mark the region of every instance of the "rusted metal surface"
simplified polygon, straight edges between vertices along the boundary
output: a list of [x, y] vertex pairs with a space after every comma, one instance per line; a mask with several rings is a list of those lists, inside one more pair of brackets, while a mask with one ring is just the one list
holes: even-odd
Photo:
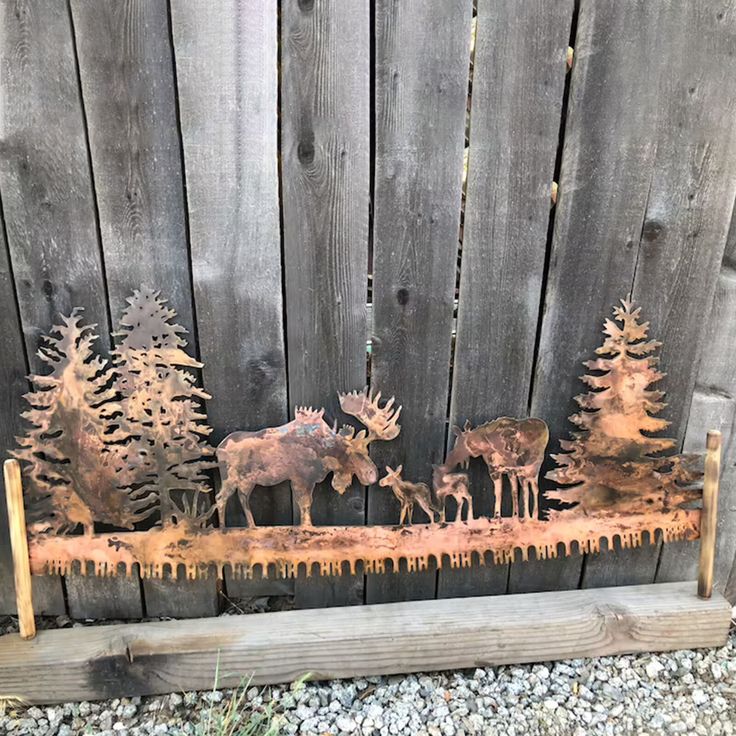
[[435, 506], [429, 487], [423, 483], [414, 483], [407, 481], [402, 478], [403, 465], [399, 465], [395, 470], [386, 465], [386, 475], [378, 481], [380, 486], [390, 488], [401, 505], [399, 524], [404, 524], [405, 519], [408, 524], [412, 524], [414, 506], [418, 505], [425, 513], [430, 521], [434, 521], [436, 513], [440, 510]]
[[580, 378], [592, 390], [575, 398], [581, 410], [569, 418], [578, 429], [572, 433], [572, 439], [559, 442], [564, 453], [552, 455], [559, 467], [545, 476], [565, 487], [546, 493], [548, 499], [575, 506], [565, 512], [565, 520], [571, 515], [598, 515], [613, 516], [667, 511], [697, 500], [701, 494], [698, 455], [662, 455], [675, 449], [675, 440], [649, 436], [667, 428], [670, 422], [654, 416], [665, 407], [663, 391], [649, 389], [666, 375], [658, 370], [659, 357], [652, 355], [661, 343], [648, 337], [649, 323], [640, 323], [640, 308], [635, 308], [630, 301], [622, 300], [604, 326], [605, 341], [595, 352], [600, 357], [583, 363], [591, 372]]
[[249, 505], [249, 497], [256, 486], [272, 486], [290, 480], [293, 495], [300, 511], [300, 524], [311, 527], [311, 506], [314, 487], [332, 473], [331, 487], [342, 495], [350, 485], [354, 475], [362, 485], [375, 484], [378, 479], [378, 471], [368, 453], [370, 443], [375, 440], [390, 440], [399, 435], [400, 427], [397, 422], [402, 408], [394, 409], [393, 397], [381, 408], [379, 392], [374, 398], [366, 390], [338, 396], [343, 411], [359, 420], [367, 428], [358, 432], [351, 426], [343, 426], [338, 432], [336, 424], [331, 427], [324, 419], [324, 411], [297, 407], [295, 420], [282, 426], [253, 432], [236, 432], [227, 436], [216, 449], [222, 484], [216, 500], [221, 524], [228, 498], [237, 492], [250, 527], [256, 524]]
[[[50, 373], [32, 377], [28, 431], [15, 455], [25, 462], [25, 489], [28, 508], [32, 571], [66, 573], [91, 563], [96, 574], [113, 575], [138, 565], [143, 577], [182, 572], [193, 578], [229, 566], [235, 576], [260, 572], [292, 577], [302, 567], [309, 575], [316, 564], [323, 575], [354, 571], [360, 562], [369, 573], [399, 568], [402, 559], [409, 570], [426, 569], [431, 562], [459, 566], [491, 557], [497, 562], [583, 552], [596, 552], [603, 546], [636, 546], [659, 533], [663, 541], [698, 537], [701, 510], [687, 507], [701, 495], [693, 456], [672, 454], [674, 441], [650, 436], [668, 426], [654, 415], [664, 407], [662, 392], [649, 388], [663, 377], [652, 354], [659, 346], [631, 303], [624, 300], [605, 324], [605, 339], [583, 380], [592, 390], [576, 398], [581, 410], [571, 418], [577, 429], [554, 457], [558, 467], [546, 475], [559, 486], [545, 495], [554, 507], [540, 514], [538, 477], [550, 435], [543, 420], [505, 417], [455, 430], [456, 439], [443, 464], [433, 466], [432, 487], [403, 479], [403, 466], [387, 467], [382, 479], [369, 453], [371, 442], [396, 439], [401, 408], [366, 390], [339, 395], [341, 410], [364, 427], [329, 425], [323, 411], [297, 407], [293, 421], [279, 427], [229, 434], [215, 450], [205, 441], [210, 432], [201, 405], [210, 397], [198, 387], [193, 370], [203, 366], [184, 351], [183, 330], [157, 292], [143, 289], [133, 294], [122, 318], [111, 362], [95, 354], [93, 326], [83, 326], [78, 309], [58, 326], [40, 349]], [[314, 486], [331, 476], [331, 489], [342, 495], [353, 481], [390, 489], [400, 503], [396, 526], [314, 527], [310, 516]], [[301, 515], [297, 526], [257, 527], [249, 503], [253, 488], [274, 486], [288, 480]], [[494, 516], [475, 518], [466, 467], [475, 457], [485, 462], [492, 484]], [[248, 528], [224, 529], [224, 506], [235, 493], [244, 509]], [[156, 525], [148, 530], [94, 534], [96, 521], [129, 530], [148, 518]], [[208, 474], [215, 453], [222, 487], [213, 501]], [[511, 516], [502, 517], [502, 493], [510, 493]], [[456, 510], [453, 523], [446, 523], [449, 498]], [[414, 520], [417, 507], [426, 514], [426, 520]]]
[[539, 518], [538, 496], [539, 492], [538, 479], [539, 471], [545, 456], [545, 450], [550, 436], [546, 424], [540, 419], [516, 419], [508, 417], [502, 417], [474, 428], [467, 421], [463, 429], [453, 428], [456, 438], [454, 446], [443, 464], [434, 474], [437, 479], [459, 465], [466, 468], [470, 459], [481, 457], [486, 464], [494, 489], [494, 516], [500, 517], [504, 475], [510, 483], [513, 516], [519, 516], [519, 490], [523, 496], [523, 515], [528, 518], [533, 514], [535, 518]]
[[81, 549], [70, 536], [43, 536], [30, 540], [31, 567], [34, 573], [68, 573], [73, 570], [75, 561], [88, 560], [93, 564], [95, 575], [129, 574], [133, 564], [139, 564], [142, 577], [159, 577], [170, 571], [193, 578], [222, 573], [223, 567], [229, 567], [235, 577], [249, 577], [267, 569], [272, 576], [293, 577], [299, 572], [328, 574], [355, 573], [362, 561], [364, 572], [377, 573], [398, 569], [403, 559], [403, 569], [411, 571], [426, 569], [433, 559], [439, 566], [468, 566], [475, 562], [505, 563], [513, 558], [528, 559], [530, 555], [542, 559], [572, 554], [598, 552], [604, 540], [610, 550], [616, 542], [625, 547], [634, 547], [658, 538], [668, 541], [698, 538], [700, 515], [698, 511], [682, 509], [671, 513], [622, 516], [614, 519], [601, 517], [576, 517], [563, 524], [511, 517], [499, 519], [480, 518], [470, 522], [443, 524], [415, 524], [408, 526], [306, 527], [273, 527], [210, 529], [193, 534], [178, 526], [142, 532], [96, 535]]

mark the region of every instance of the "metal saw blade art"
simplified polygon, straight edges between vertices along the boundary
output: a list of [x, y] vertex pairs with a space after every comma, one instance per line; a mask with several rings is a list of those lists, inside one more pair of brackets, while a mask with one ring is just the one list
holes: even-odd
[[[33, 389], [26, 395], [28, 430], [13, 455], [23, 461], [31, 567], [35, 574], [80, 572], [102, 575], [131, 574], [136, 567], [142, 576], [183, 575], [195, 579], [230, 568], [234, 576], [320, 574], [398, 571], [441, 567], [546, 558], [613, 548], [615, 539], [623, 547], [699, 536], [699, 456], [673, 454], [675, 440], [651, 437], [669, 424], [655, 415], [664, 407], [662, 392], [650, 388], [663, 377], [654, 354], [660, 343], [648, 338], [648, 323], [640, 323], [640, 310], [624, 299], [605, 323], [605, 339], [582, 379], [591, 390], [575, 398], [581, 410], [570, 418], [576, 429], [553, 457], [558, 467], [545, 475], [558, 487], [543, 494], [553, 508], [545, 510], [540, 502], [539, 476], [550, 437], [542, 419], [500, 418], [455, 430], [456, 440], [444, 463], [427, 470], [430, 485], [404, 479], [402, 465], [379, 471], [369, 453], [374, 441], [390, 442], [398, 436], [400, 408], [365, 389], [339, 395], [340, 410], [361, 426], [328, 424], [323, 411], [297, 407], [293, 420], [282, 426], [232, 433], [213, 449], [203, 404], [208, 398], [192, 370], [203, 366], [185, 352], [184, 329], [174, 322], [175, 314], [156, 291], [143, 288], [133, 293], [123, 314], [110, 361], [95, 353], [94, 325], [83, 325], [81, 310], [75, 310], [45, 338], [39, 354], [50, 370], [30, 377]], [[310, 511], [315, 487], [330, 476], [330, 492], [341, 494], [356, 480], [371, 492], [395, 496], [397, 515], [395, 526], [314, 526]], [[254, 488], [261, 493], [288, 480], [300, 518], [294, 526], [258, 526], [249, 504]], [[489, 474], [493, 516], [475, 516], [467, 466], [473, 461], [485, 463]], [[233, 495], [243, 507], [247, 527], [226, 528], [224, 508]]]

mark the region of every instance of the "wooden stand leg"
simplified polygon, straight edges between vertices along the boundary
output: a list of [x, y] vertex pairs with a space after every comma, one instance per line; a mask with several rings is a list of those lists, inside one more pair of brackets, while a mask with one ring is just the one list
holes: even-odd
[[32, 599], [31, 578], [24, 507], [20, 466], [18, 460], [10, 459], [4, 462], [4, 476], [9, 529], [13, 560], [17, 608], [21, 639], [31, 639], [36, 635], [36, 631]]
[[710, 430], [707, 435], [703, 497], [700, 534], [700, 549], [698, 579], [698, 595], [702, 598], [710, 598], [712, 594], [713, 584], [717, 518], [721, 451], [721, 435], [720, 431]]

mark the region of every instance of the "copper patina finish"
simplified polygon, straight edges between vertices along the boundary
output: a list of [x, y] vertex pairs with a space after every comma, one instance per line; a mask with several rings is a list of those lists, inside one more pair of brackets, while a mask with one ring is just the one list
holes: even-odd
[[[701, 511], [692, 505], [700, 497], [699, 474], [694, 456], [673, 454], [675, 441], [651, 436], [669, 424], [655, 415], [664, 407], [662, 392], [649, 388], [663, 377], [654, 354], [660, 343], [648, 338], [648, 324], [639, 322], [640, 310], [625, 299], [605, 324], [605, 339], [583, 380], [591, 390], [575, 398], [581, 410], [570, 418], [577, 429], [553, 457], [558, 467], [546, 474], [558, 487], [545, 493], [553, 507], [541, 513], [538, 478], [550, 435], [543, 420], [505, 417], [455, 430], [456, 440], [444, 463], [433, 467], [433, 488], [403, 478], [401, 465], [381, 477], [369, 453], [371, 443], [398, 437], [400, 408], [365, 389], [339, 395], [340, 409], [364, 427], [328, 425], [323, 411], [297, 407], [294, 419], [283, 426], [230, 434], [215, 451], [209, 444], [202, 402], [208, 399], [191, 370], [202, 366], [184, 351], [183, 331], [158, 293], [144, 288], [134, 293], [121, 321], [111, 362], [93, 352], [93, 327], [83, 325], [78, 309], [62, 321], [40, 349], [49, 373], [33, 376], [26, 417], [30, 426], [15, 455], [24, 462], [30, 538], [29, 551], [33, 573], [93, 572], [98, 575], [131, 574], [136, 565], [144, 576], [221, 574], [227, 565], [235, 576], [355, 573], [405, 569], [506, 562], [639, 545], [647, 541], [697, 538]], [[312, 526], [311, 507], [315, 485], [331, 476], [331, 491], [343, 494], [353, 481], [391, 489], [397, 500], [396, 526]], [[254, 487], [268, 488], [288, 480], [301, 515], [297, 526], [257, 526], [249, 501]], [[488, 468], [494, 504], [494, 516], [475, 518], [466, 466], [476, 457]], [[246, 515], [247, 528], [223, 528], [225, 504], [236, 492]], [[221, 485], [214, 501], [210, 470], [215, 452]], [[444, 523], [447, 502], [451, 497], [458, 509], [453, 523]], [[510, 493], [511, 516], [502, 517], [502, 493]], [[97, 522], [129, 531], [94, 533]], [[418, 505], [428, 519], [417, 524], [412, 516]], [[385, 493], [385, 489], [373, 487], [367, 493]]]

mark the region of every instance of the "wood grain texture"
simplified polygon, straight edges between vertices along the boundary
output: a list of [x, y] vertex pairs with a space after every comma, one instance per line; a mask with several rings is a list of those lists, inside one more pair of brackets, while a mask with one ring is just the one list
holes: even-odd
[[[371, 384], [403, 405], [401, 434], [393, 443], [375, 443], [371, 453], [382, 476], [387, 466], [403, 465], [403, 478], [432, 484], [432, 464], [444, 461], [451, 341], [459, 228], [472, 9], [470, 0], [451, 0], [439, 6], [430, 0], [406, 5], [394, 0], [378, 0], [375, 9], [375, 160], [373, 245], [373, 318]], [[366, 577], [366, 601], [370, 603], [434, 597], [437, 573], [434, 568], [418, 573], [374, 575]], [[399, 504], [390, 489], [376, 485], [368, 490], [367, 518], [369, 524], [396, 524], [399, 518]], [[427, 520], [418, 509], [415, 518]]]
[[33, 642], [23, 642], [15, 633], [0, 637], [0, 692], [37, 704], [211, 688], [219, 664], [219, 687], [236, 687], [253, 673], [252, 685], [292, 681], [308, 672], [315, 680], [488, 666], [516, 663], [724, 645], [727, 640], [731, 608], [719, 594], [708, 600], [697, 599], [694, 582], [669, 584], [555, 593], [395, 603], [330, 610], [298, 611], [192, 620], [40, 631]]
[[[159, 290], [177, 312], [177, 320], [192, 335], [194, 330], [185, 209], [172, 56], [168, 33], [167, 0], [130, 0], [122, 3], [111, 0], [72, 0], [71, 7], [88, 131], [110, 310], [114, 324], [122, 313], [133, 290], [144, 286]], [[182, 608], [176, 587], [164, 580], [142, 582], [148, 616], [181, 615]], [[217, 613], [217, 596], [213, 581], [193, 581], [188, 587], [188, 615], [198, 617]], [[112, 599], [125, 595], [125, 586], [139, 584], [134, 580], [121, 582], [122, 590], [110, 590]]]
[[[339, 417], [336, 392], [363, 387], [366, 377], [366, 315], [369, 185], [369, 4], [367, 0], [305, 0], [287, 3], [282, 7], [281, 30], [283, 224], [286, 289], [289, 394], [292, 405], [326, 406], [329, 413]], [[315, 524], [363, 524], [365, 520], [364, 489], [356, 484], [340, 497], [326, 483], [316, 489], [311, 513]], [[355, 603], [363, 600], [362, 578], [344, 578], [296, 581], [297, 602], [301, 607]]]
[[[476, 425], [500, 416], [526, 417], [527, 411], [544, 267], [551, 184], [553, 179], [566, 70], [565, 59], [573, 10], [572, 1], [551, 3], [540, 0], [520, 4], [506, 0], [481, 0], [478, 4], [477, 32], [470, 125], [469, 163], [450, 424], [461, 426], [467, 419]], [[442, 570], [439, 576], [439, 595], [445, 597], [505, 592], [508, 574], [505, 565], [476, 569]], [[485, 464], [477, 460], [470, 467], [476, 513], [492, 515], [492, 490]], [[455, 439], [451, 432], [448, 441], [450, 448]]]
[[[201, 359], [205, 363], [204, 383], [213, 398], [207, 406], [215, 444], [231, 432], [281, 424], [287, 419], [286, 375], [282, 307], [282, 280], [277, 137], [277, 5], [275, 0], [213, 3], [202, 1], [172, 4], [172, 22], [188, 197], [193, 279]], [[260, 524], [288, 524], [292, 521], [291, 494], [287, 484], [276, 488], [256, 489], [252, 497], [256, 521]], [[228, 595], [234, 598], [263, 593], [250, 582], [227, 579]], [[232, 503], [227, 523], [244, 524], [244, 517], [236, 503]], [[284, 585], [276, 580], [270, 592], [284, 594]]]
[[[1, 3], [4, 39], [0, 47], [3, 95], [14, 103], [4, 106], [0, 134], [0, 179], [8, 244], [14, 272], [20, 314], [31, 371], [44, 372], [36, 353], [40, 336], [58, 322], [60, 313], [68, 314], [74, 306], [85, 306], [85, 319], [99, 324], [101, 350], [109, 350], [108, 327], [109, 321], [85, 134], [71, 27], [67, 4], [57, 1], [40, 4], [22, 1]], [[71, 604], [94, 618], [100, 606], [109, 607], [109, 588], [106, 579], [71, 579], [66, 591]], [[138, 587], [131, 586], [126, 596], [117, 599], [116, 614], [122, 617], [142, 615]]]
[[[661, 2], [596, 3], [582, 0], [580, 8], [567, 128], [542, 330], [532, 398], [532, 414], [548, 421], [553, 439], [565, 437], [571, 427], [566, 420], [574, 407], [570, 398], [581, 390], [574, 367], [590, 356], [600, 341], [601, 316], [630, 291], [651, 324], [651, 335], [663, 341], [662, 366], [669, 376], [660, 384], [670, 402], [664, 416], [673, 422], [671, 435], [682, 441], [703, 340], [702, 321], [710, 308], [736, 186], [735, 143], [731, 123], [736, 103], [736, 58], [733, 53], [736, 11], [732, 2], [719, 7]], [[587, 558], [581, 583], [586, 586], [646, 582], [654, 579], [658, 547]], [[574, 587], [582, 577], [578, 561], [513, 566], [509, 582], [512, 590]]]
[[[736, 220], [732, 220], [731, 229], [727, 242], [710, 315], [705, 325], [704, 345], [689, 414], [684, 446], [686, 452], [705, 453], [705, 440], [708, 429], [721, 430], [723, 443], [723, 456], [721, 468], [721, 485], [719, 497], [714, 584], [719, 591], [725, 592], [736, 554], [736, 370], [733, 365], [736, 347]], [[698, 543], [681, 542], [674, 545], [663, 545], [657, 576], [657, 582], [695, 579], [697, 573]], [[725, 594], [732, 603], [736, 603], [736, 589]]]
[[32, 582], [31, 575], [20, 463], [14, 459], [4, 460], [3, 473], [7, 508], [8, 530], [12, 551], [14, 574], [14, 582], [19, 629], [20, 639], [32, 639], [36, 633], [32, 594]]
[[[22, 396], [28, 389], [26, 378], [28, 372], [24, 344], [15, 296], [15, 288], [9, 261], [0, 205], [0, 353], [3, 357], [0, 361], [0, 447], [5, 455], [15, 444], [15, 439], [23, 430], [23, 422], [20, 415], [26, 408]], [[13, 578], [13, 567], [7, 523], [7, 512], [4, 496], [0, 501], [0, 615], [7, 615], [16, 613], [16, 605]], [[60, 581], [34, 577], [32, 582], [34, 602], [38, 612], [56, 615], [64, 613], [65, 607]]]

